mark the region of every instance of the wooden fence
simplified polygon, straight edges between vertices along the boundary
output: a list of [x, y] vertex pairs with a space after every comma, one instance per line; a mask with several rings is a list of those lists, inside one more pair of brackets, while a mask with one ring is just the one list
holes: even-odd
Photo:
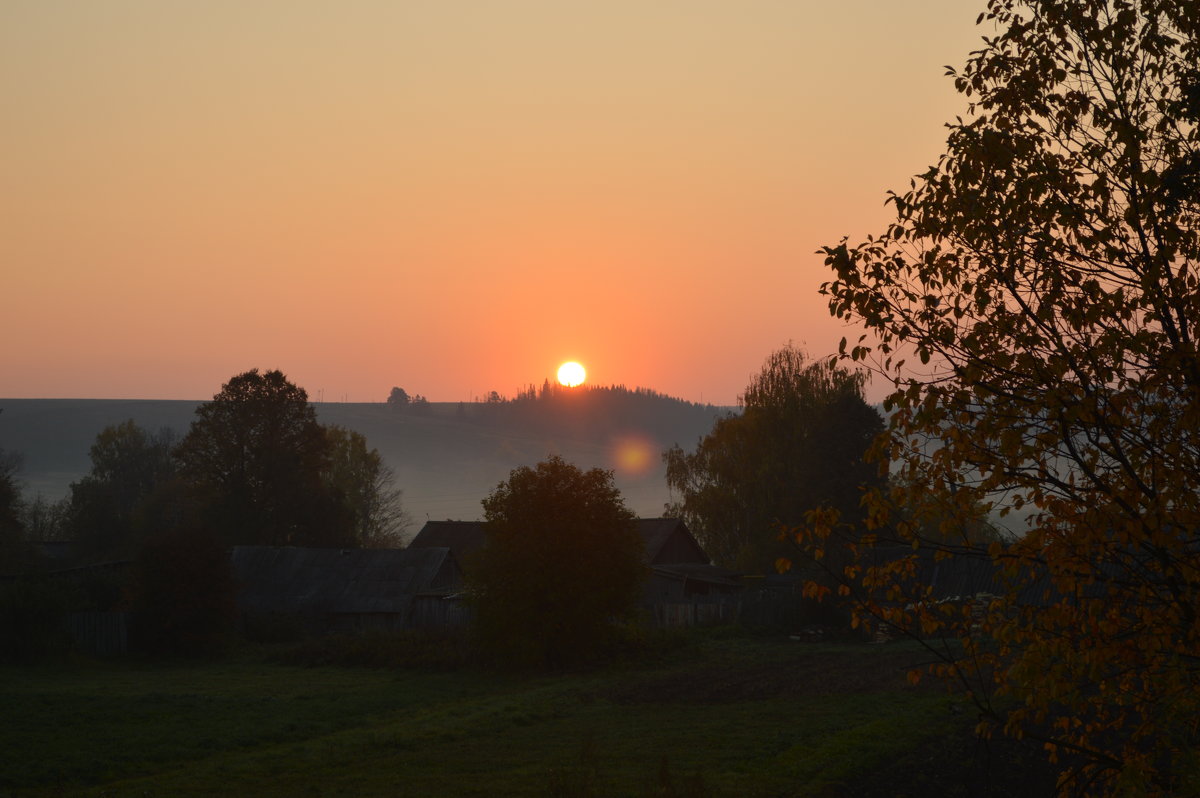
[[68, 613], [65, 619], [66, 628], [76, 648], [85, 653], [101, 656], [113, 656], [126, 654], [128, 649], [129, 612], [99, 612], [93, 611]]
[[659, 628], [674, 628], [713, 625], [737, 620], [740, 608], [740, 601], [725, 601], [723, 602], [706, 602], [662, 603], [653, 605], [653, 618], [655, 626]]
[[405, 626], [416, 629], [461, 628], [469, 625], [473, 615], [472, 610], [459, 601], [455, 601], [442, 597], [434, 597], [418, 596], [414, 601]]

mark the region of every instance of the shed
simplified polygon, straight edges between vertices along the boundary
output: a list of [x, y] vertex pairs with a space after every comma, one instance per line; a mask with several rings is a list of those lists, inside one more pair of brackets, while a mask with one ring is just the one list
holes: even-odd
[[722, 603], [726, 597], [742, 591], [742, 583], [737, 574], [712, 564], [708, 556], [682, 520], [673, 518], [638, 519], [638, 526], [645, 544], [647, 561], [651, 571], [643, 592], [643, 603], [647, 606], [688, 602]]
[[712, 561], [690, 532], [683, 520], [672, 518], [637, 519], [637, 525], [645, 546], [647, 562], [652, 566], [658, 565], [691, 563], [708, 565]]

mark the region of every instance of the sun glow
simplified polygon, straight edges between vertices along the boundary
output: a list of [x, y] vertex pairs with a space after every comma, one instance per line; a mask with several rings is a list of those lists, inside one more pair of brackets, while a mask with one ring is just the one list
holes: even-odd
[[557, 380], [563, 385], [569, 387], [574, 387], [582, 384], [586, 378], [586, 371], [580, 363], [572, 361], [561, 364], [557, 373]]
[[660, 447], [652, 441], [640, 436], [630, 435], [617, 440], [612, 452], [614, 465], [618, 471], [625, 475], [634, 476], [640, 476], [649, 472], [651, 467], [655, 463]]

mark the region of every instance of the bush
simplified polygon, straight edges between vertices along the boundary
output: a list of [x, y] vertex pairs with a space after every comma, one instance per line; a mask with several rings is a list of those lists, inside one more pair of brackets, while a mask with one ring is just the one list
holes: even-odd
[[64, 585], [46, 580], [22, 579], [0, 584], [0, 662], [28, 662], [51, 655], [65, 653], [70, 647], [70, 639], [65, 626], [65, 619], [71, 597]]
[[147, 652], [165, 654], [200, 655], [214, 654], [224, 650], [230, 641], [236, 615], [235, 578], [228, 553], [214, 535], [199, 531], [180, 530], [150, 538], [144, 543], [135, 567], [134, 599], [135, 619], [133, 634], [135, 646]]
[[609, 646], [615, 622], [632, 617], [645, 573], [642, 540], [635, 527], [635, 515], [626, 507], [613, 483], [612, 472], [594, 468], [586, 472], [556, 456], [533, 467], [519, 467], [484, 500], [486, 544], [467, 568], [468, 589], [476, 620], [475, 629], [481, 646], [493, 660], [504, 665], [558, 668], [589, 660]]

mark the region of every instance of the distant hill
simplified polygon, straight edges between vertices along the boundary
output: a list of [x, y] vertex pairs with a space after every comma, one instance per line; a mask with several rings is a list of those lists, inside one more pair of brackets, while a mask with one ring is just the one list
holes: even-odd
[[[643, 516], [659, 516], [668, 497], [661, 451], [676, 443], [690, 448], [710, 430], [715, 419], [730, 409], [691, 403], [642, 389], [614, 388], [528, 391], [515, 399], [475, 403], [437, 403], [399, 408], [380, 403], [314, 403], [321, 423], [336, 424], [362, 433], [396, 472], [406, 506], [419, 527], [426, 519], [477, 519], [481, 513], [480, 501], [518, 465], [531, 465], [554, 453], [580, 466], [615, 469], [617, 483], [631, 509]], [[21, 477], [30, 496], [40, 492], [51, 500], [66, 495], [70, 483], [89, 471], [88, 450], [103, 427], [130, 419], [151, 431], [166, 427], [184, 435], [200, 402], [156, 400], [0, 399], [0, 448], [22, 455]]]

